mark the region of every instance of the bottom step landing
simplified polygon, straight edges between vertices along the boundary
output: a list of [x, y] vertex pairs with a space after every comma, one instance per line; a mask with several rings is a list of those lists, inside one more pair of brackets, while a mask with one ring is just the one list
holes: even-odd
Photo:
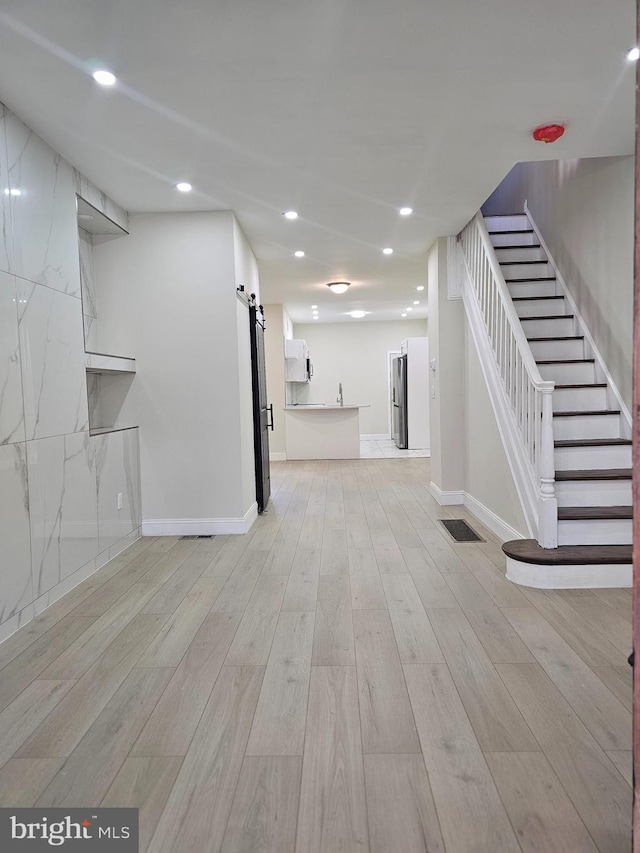
[[524, 586], [546, 589], [600, 588], [630, 588], [632, 584], [632, 545], [564, 545], [554, 549], [541, 548], [533, 538], [507, 541], [501, 547], [507, 558], [507, 579]]

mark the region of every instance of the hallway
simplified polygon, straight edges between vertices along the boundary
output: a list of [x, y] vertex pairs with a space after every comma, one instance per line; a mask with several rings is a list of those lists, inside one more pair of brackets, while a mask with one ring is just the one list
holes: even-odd
[[[517, 587], [505, 579], [499, 541], [461, 507], [442, 507], [429, 495], [429, 458], [373, 459], [338, 462], [272, 463], [272, 500], [249, 534], [208, 539], [147, 538], [139, 541], [0, 646], [0, 806], [139, 806], [141, 850], [156, 853], [367, 851], [371, 853], [545, 851], [627, 853], [631, 846], [631, 672], [625, 660], [631, 645], [631, 590], [542, 591]], [[454, 545], [438, 518], [466, 518], [486, 542]]]

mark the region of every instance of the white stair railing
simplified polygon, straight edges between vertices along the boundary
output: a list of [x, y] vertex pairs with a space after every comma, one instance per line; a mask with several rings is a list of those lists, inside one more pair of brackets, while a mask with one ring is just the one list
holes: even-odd
[[500, 387], [509, 405], [501, 410], [510, 412], [513, 421], [508, 426], [518, 448], [518, 469], [524, 472], [528, 482], [524, 484], [531, 499], [530, 503], [538, 543], [545, 548], [557, 548], [557, 502], [555, 494], [555, 477], [552, 396], [555, 382], [542, 379], [514, 306], [482, 216], [479, 212], [465, 227], [458, 237], [470, 285], [467, 289], [482, 320], [494, 358]]

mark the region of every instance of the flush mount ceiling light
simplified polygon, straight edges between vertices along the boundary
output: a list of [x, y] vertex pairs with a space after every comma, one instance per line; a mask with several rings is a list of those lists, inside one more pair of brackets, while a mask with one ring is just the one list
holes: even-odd
[[417, 286], [416, 290], [419, 291], [423, 291], [425, 289], [424, 286]]
[[292, 210], [288, 210], [288, 211], [283, 212], [283, 216], [289, 220], [293, 220], [297, 219], [298, 215], [297, 211]]
[[192, 190], [192, 186], [190, 183], [186, 182], [180, 182], [176, 184], [176, 189], [181, 192], [189, 192]]
[[640, 49], [636, 46], [629, 50], [627, 54], [627, 60], [635, 62], [640, 58]]
[[305, 252], [301, 250], [298, 250], [294, 252], [294, 256], [297, 258], [301, 258], [305, 256]]
[[361, 310], [353, 310], [355, 311], [347, 312], [352, 318], [356, 319], [360, 319], [367, 315], [369, 312]]
[[413, 305], [419, 305], [420, 303], [420, 301], [418, 300], [414, 300], [413, 303]]
[[347, 290], [351, 283], [345, 282], [332, 282], [327, 284], [333, 293], [338, 294], [344, 294]]
[[98, 83], [103, 86], [111, 86], [115, 84], [116, 78], [114, 74], [106, 70], [97, 70], [92, 75], [94, 80]]
[[382, 253], [386, 255], [390, 255], [393, 254], [393, 248], [388, 247], [382, 249]]
[[408, 207], [403, 207], [399, 209], [399, 214], [402, 216], [408, 216], [412, 214], [413, 210], [412, 208]]

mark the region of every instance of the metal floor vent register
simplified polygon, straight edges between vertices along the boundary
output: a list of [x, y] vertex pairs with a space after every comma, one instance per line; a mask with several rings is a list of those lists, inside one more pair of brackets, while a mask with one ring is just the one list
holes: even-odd
[[480, 542], [484, 541], [481, 537], [480, 538], [464, 519], [441, 519], [441, 522], [456, 542]]
[[213, 539], [215, 537], [212, 535], [184, 535], [180, 538], [186, 540], [209, 539]]

